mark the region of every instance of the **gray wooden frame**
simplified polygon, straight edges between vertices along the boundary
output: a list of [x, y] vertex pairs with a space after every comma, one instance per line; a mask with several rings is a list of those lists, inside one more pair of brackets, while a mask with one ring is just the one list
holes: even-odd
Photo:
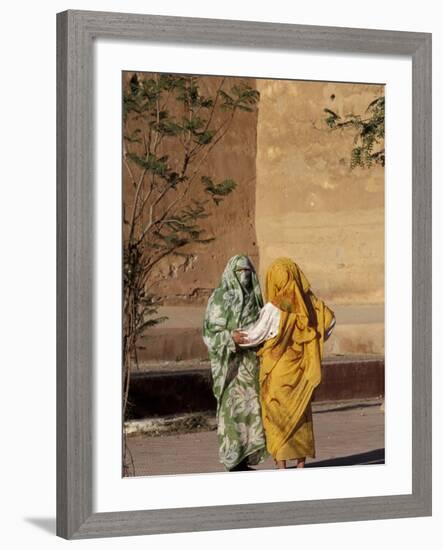
[[[431, 34], [422, 33], [176, 17], [80, 11], [66, 11], [57, 15], [57, 340], [57, 535], [69, 539], [272, 526], [422, 516], [431, 514]], [[95, 38], [217, 45], [273, 49], [342, 52], [409, 56], [412, 60], [413, 116], [413, 260], [412, 413], [412, 495], [403, 495], [170, 509], [93, 513], [92, 471], [93, 327], [92, 305], [93, 299], [93, 143], [92, 124], [93, 42]]]

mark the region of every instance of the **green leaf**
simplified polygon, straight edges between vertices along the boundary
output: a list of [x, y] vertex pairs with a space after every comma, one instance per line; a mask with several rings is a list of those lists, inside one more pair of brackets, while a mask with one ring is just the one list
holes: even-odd
[[139, 90], [139, 81], [138, 77], [136, 73], [134, 73], [130, 80], [129, 85], [130, 83], [130, 90], [132, 94], [136, 94]]
[[207, 131], [200, 133], [196, 133], [195, 136], [196, 136], [194, 140], [197, 143], [201, 145], [206, 145], [212, 142], [213, 138], [215, 134], [215, 131], [211, 130], [207, 130]]
[[206, 123], [206, 121], [200, 117], [196, 116], [195, 116], [190, 119], [183, 119], [183, 127], [192, 132], [194, 132], [199, 129], [203, 127]]
[[[384, 166], [385, 158], [383, 143], [384, 139], [384, 111], [385, 101], [383, 95], [370, 102], [365, 112], [369, 113], [368, 117], [364, 118], [359, 114], [349, 113], [343, 118], [329, 109], [326, 108], [322, 110], [328, 115], [325, 120], [326, 124], [333, 130], [348, 128], [355, 130], [354, 139], [355, 145], [351, 151], [350, 165], [352, 169], [358, 166], [364, 168], [368, 168], [375, 164], [379, 164]], [[374, 150], [378, 145], [378, 151]]]
[[224, 199], [222, 198], [229, 194], [235, 189], [237, 185], [235, 181], [231, 179], [226, 179], [217, 184], [210, 177], [206, 176], [202, 176], [201, 180], [204, 186], [206, 192], [211, 195], [213, 202], [217, 205]]

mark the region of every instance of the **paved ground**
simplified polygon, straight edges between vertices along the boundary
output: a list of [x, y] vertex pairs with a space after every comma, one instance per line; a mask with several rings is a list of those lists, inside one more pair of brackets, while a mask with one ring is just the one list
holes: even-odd
[[[155, 373], [192, 371], [204, 368], [210, 370], [210, 363], [208, 359], [190, 359], [181, 361], [163, 361], [159, 360], [139, 361], [138, 368], [133, 372], [151, 372]], [[371, 362], [379, 360], [384, 360], [384, 355], [380, 354], [372, 354], [357, 353], [348, 355], [338, 354], [332, 354], [325, 356], [321, 363], [324, 365], [339, 362], [343, 364]]]
[[[317, 457], [308, 461], [306, 466], [337, 466], [378, 463], [384, 463], [384, 414], [379, 402], [353, 402], [316, 405], [314, 409], [314, 425], [317, 453]], [[128, 436], [128, 444], [133, 456], [136, 476], [167, 474], [204, 473], [224, 471], [223, 466], [218, 462], [217, 449], [217, 436], [214, 430], [174, 435], [164, 435], [155, 437], [145, 436]], [[262, 469], [273, 469], [275, 464], [270, 459], [256, 467]]]

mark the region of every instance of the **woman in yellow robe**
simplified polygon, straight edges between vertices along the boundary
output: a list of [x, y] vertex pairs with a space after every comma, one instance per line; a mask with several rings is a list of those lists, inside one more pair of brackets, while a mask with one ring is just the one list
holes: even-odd
[[[279, 258], [272, 263], [267, 272], [265, 290], [267, 303], [262, 310], [261, 322], [270, 326], [277, 313], [278, 330], [272, 331], [257, 354], [260, 358], [260, 397], [263, 422], [268, 450], [273, 457], [278, 468], [286, 468], [286, 460], [297, 460], [297, 467], [304, 467], [306, 457], [315, 457], [315, 446], [312, 417], [311, 402], [314, 390], [321, 383], [321, 364], [324, 342], [329, 336], [335, 321], [334, 313], [312, 291], [309, 282], [297, 264], [288, 258]], [[240, 331], [235, 335], [238, 345], [249, 345], [253, 331]]]

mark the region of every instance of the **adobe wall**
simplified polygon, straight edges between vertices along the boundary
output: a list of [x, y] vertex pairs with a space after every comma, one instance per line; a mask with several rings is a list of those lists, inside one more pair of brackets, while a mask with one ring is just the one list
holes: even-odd
[[302, 267], [318, 294], [331, 302], [343, 304], [382, 304], [384, 300], [384, 169], [380, 167], [349, 169], [349, 159], [355, 133], [351, 130], [330, 131], [324, 122], [324, 106], [340, 114], [355, 113], [363, 114], [369, 103], [383, 92], [383, 86], [354, 84], [257, 80], [257, 87], [261, 95], [257, 129], [257, 150], [256, 227], [260, 258], [260, 272], [262, 277], [270, 262], [280, 255], [291, 256]]

